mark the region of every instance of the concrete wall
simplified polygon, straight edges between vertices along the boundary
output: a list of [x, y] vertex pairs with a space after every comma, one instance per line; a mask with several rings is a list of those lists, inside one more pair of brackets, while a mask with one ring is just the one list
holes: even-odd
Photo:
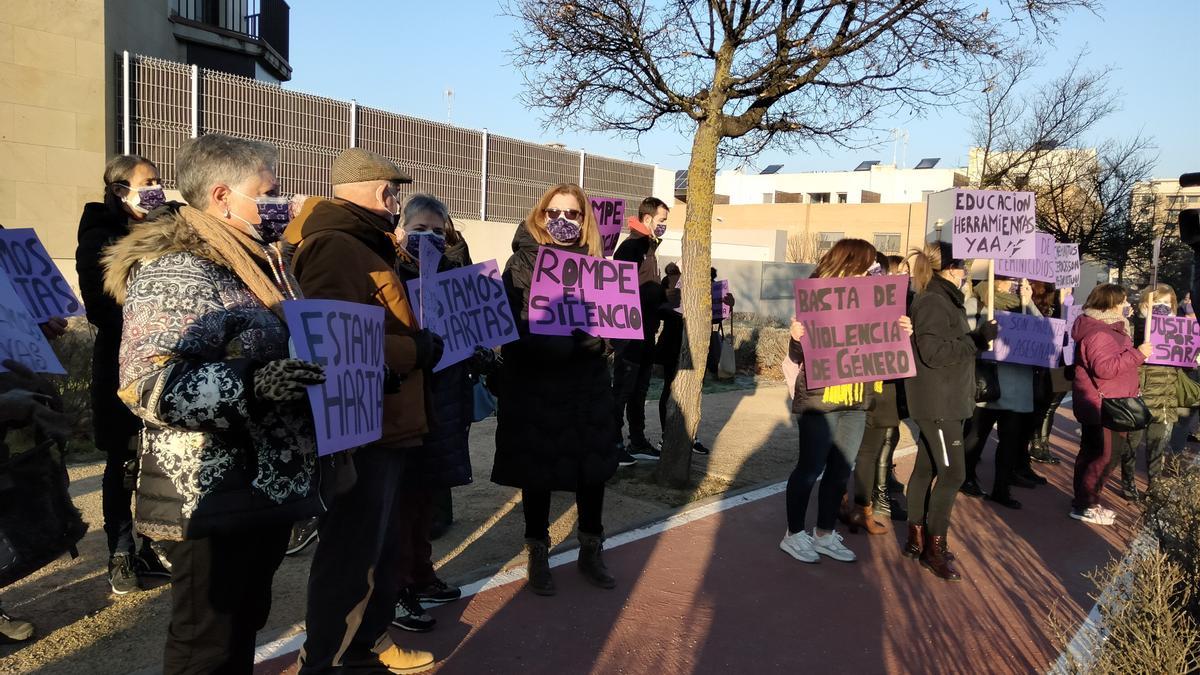
[[0, 222], [7, 227], [35, 227], [51, 255], [60, 261], [60, 267], [71, 269], [78, 221], [84, 203], [102, 198], [102, 175], [105, 162], [105, 25], [103, 0], [3, 0], [0, 11]]

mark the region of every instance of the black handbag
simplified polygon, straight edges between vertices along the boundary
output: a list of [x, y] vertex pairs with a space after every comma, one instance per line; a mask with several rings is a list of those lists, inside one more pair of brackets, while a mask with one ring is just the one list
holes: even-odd
[[990, 403], [999, 401], [1001, 393], [996, 362], [976, 360], [975, 371], [975, 402], [980, 403]]
[[1091, 380], [1101, 398], [1101, 418], [1102, 426], [1108, 429], [1120, 432], [1125, 432], [1141, 430], [1147, 428], [1152, 420], [1151, 412], [1141, 396], [1113, 398], [1106, 398], [1093, 375], [1084, 367], [1083, 369]]

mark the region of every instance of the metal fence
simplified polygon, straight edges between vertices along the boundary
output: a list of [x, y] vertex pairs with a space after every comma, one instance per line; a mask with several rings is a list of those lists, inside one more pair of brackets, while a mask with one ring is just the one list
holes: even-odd
[[126, 54], [117, 58], [118, 113], [117, 152], [140, 154], [155, 162], [167, 187], [174, 187], [176, 149], [185, 139], [205, 133], [222, 133], [274, 143], [280, 150], [279, 176], [284, 193], [330, 195], [329, 174], [334, 156], [347, 147], [363, 147], [390, 158], [414, 177], [413, 190], [431, 192], [447, 202], [454, 217], [518, 223], [547, 186], [561, 182], [581, 183], [588, 195], [625, 198], [630, 210], [653, 191], [654, 166], [602, 157], [429, 121], [290, 90], [259, 81], [154, 58]]

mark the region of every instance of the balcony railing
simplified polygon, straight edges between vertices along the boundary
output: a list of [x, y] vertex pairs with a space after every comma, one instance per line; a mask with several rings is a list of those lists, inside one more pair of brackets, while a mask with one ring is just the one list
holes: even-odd
[[260, 40], [270, 46], [286, 61], [288, 57], [290, 7], [285, 0], [176, 0], [174, 4], [175, 13], [181, 18], [229, 31]]

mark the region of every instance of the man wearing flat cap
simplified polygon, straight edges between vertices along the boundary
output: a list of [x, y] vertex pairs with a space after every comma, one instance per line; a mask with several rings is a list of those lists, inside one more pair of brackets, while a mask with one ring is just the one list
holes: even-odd
[[350, 490], [336, 497], [319, 524], [319, 540], [310, 571], [306, 625], [307, 637], [300, 659], [302, 675], [358, 668], [410, 673], [434, 664], [431, 653], [398, 649], [387, 635], [398, 593], [394, 544], [387, 536], [396, 508], [406, 454], [420, 447], [429, 428], [424, 373], [440, 360], [443, 345], [439, 336], [418, 327], [403, 282], [395, 275], [396, 250], [392, 233], [401, 205], [400, 187], [412, 179], [384, 156], [353, 147], [336, 157], [331, 171], [334, 199], [309, 197], [284, 234], [285, 246], [293, 248], [292, 267], [306, 299], [331, 299], [381, 306], [385, 311], [383, 434], [380, 440], [352, 451], [349, 457], [356, 478]]

